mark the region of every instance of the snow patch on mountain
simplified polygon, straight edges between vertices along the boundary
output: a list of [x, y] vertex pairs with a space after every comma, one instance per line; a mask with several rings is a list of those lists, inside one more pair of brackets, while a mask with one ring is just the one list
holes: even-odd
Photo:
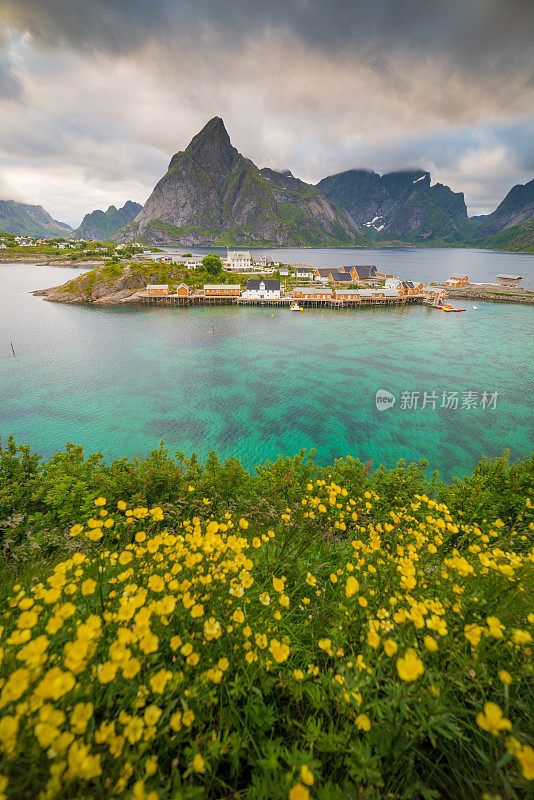
[[383, 218], [380, 214], [379, 216], [375, 216], [372, 221], [371, 221], [364, 223], [364, 226], [368, 227], [372, 226], [375, 230], [379, 231], [383, 229], [384, 227], [384, 223], [378, 226], [374, 224], [379, 220], [383, 219]]

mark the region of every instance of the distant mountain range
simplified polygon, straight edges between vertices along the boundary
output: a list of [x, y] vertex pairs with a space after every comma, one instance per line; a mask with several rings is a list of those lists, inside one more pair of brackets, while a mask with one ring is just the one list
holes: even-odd
[[455, 193], [448, 187], [441, 184], [430, 186], [430, 173], [420, 170], [395, 172], [381, 176], [371, 171], [361, 170], [350, 170], [321, 180], [317, 185], [330, 202], [343, 209], [359, 228], [374, 239], [379, 232], [381, 239], [393, 239], [410, 237], [423, 242], [461, 231], [468, 218], [463, 193]]
[[139, 213], [142, 209], [141, 204], [131, 201], [127, 201], [123, 207], [118, 209], [112, 204], [106, 211], [96, 210], [85, 215], [81, 224], [72, 234], [74, 237], [84, 239], [91, 241], [105, 241], [109, 239], [120, 229], [132, 221]]
[[94, 241], [105, 241], [109, 239], [121, 228], [131, 222], [142, 209], [140, 204], [128, 200], [123, 207], [118, 209], [112, 204], [106, 211], [96, 210], [90, 213], [86, 214], [80, 226], [75, 230], [65, 223], [56, 221], [40, 206], [24, 204], [12, 200], [0, 201], [0, 231], [20, 236], [26, 236], [34, 238], [65, 238], [74, 237]]
[[39, 205], [32, 205], [20, 203], [12, 200], [0, 200], [0, 231], [16, 235], [38, 238], [57, 238], [70, 236], [72, 230], [69, 225], [55, 220]]
[[331, 246], [385, 244], [407, 244], [466, 245], [525, 250], [534, 249], [534, 182], [513, 188], [495, 212], [483, 217], [468, 218], [464, 196], [441, 184], [431, 185], [430, 173], [422, 170], [408, 170], [382, 175], [366, 170], [350, 170], [323, 179], [315, 186], [295, 178], [289, 171], [279, 172], [266, 168], [260, 169], [233, 147], [222, 120], [215, 116], [192, 140], [186, 149], [173, 156], [166, 173], [157, 184], [143, 208], [133, 221], [115, 234], [114, 241], [127, 242], [137, 239], [150, 244], [170, 245]]
[[53, 219], [39, 206], [27, 206], [9, 201], [0, 203], [0, 230], [31, 235], [71, 235], [81, 238], [122, 242], [142, 241], [147, 244], [194, 246], [347, 246], [398, 245], [472, 246], [534, 252], [534, 181], [513, 187], [495, 211], [487, 215], [468, 218], [464, 196], [439, 183], [431, 185], [430, 173], [420, 169], [400, 171], [382, 175], [369, 170], [353, 169], [327, 177], [313, 185], [296, 178], [287, 170], [282, 172], [258, 167], [234, 148], [221, 118], [213, 117], [184, 150], [174, 155], [165, 174], [158, 182], [144, 206], [128, 201], [120, 210], [111, 205], [106, 212], [92, 211], [75, 231]]

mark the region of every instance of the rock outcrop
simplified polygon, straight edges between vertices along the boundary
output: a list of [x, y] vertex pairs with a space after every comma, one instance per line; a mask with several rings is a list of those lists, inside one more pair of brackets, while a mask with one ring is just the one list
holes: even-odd
[[149, 283], [169, 282], [180, 277], [180, 272], [170, 267], [161, 268], [157, 265], [143, 266], [122, 266], [114, 265], [98, 268], [84, 274], [62, 285], [32, 292], [37, 296], [42, 296], [45, 300], [61, 302], [78, 303], [91, 303], [108, 304], [135, 302], [137, 293]]

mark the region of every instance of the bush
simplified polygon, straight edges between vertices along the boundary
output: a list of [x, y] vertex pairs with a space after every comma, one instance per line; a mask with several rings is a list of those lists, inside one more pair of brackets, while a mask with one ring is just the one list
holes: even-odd
[[[509, 530], [521, 534], [525, 528], [524, 508], [525, 496], [533, 499], [534, 455], [511, 464], [507, 455], [478, 464], [472, 474], [447, 486], [441, 482], [436, 472], [427, 478], [428, 464], [424, 460], [412, 465], [402, 461], [393, 469], [372, 469], [372, 462], [364, 464], [350, 456], [324, 468], [316, 464], [313, 450], [260, 465], [251, 475], [235, 457], [221, 463], [215, 453], [210, 453], [205, 466], [193, 455], [189, 458], [182, 452], [170, 453], [163, 443], [143, 459], [119, 459], [107, 464], [101, 453], [87, 455], [82, 447], [67, 443], [65, 452], [56, 454], [49, 462], [44, 461], [27, 446], [20, 446], [11, 437], [4, 448], [0, 439], [0, 552], [11, 559], [23, 560], [38, 549], [45, 559], [60, 549], [71, 526], [81, 513], [86, 514], [97, 494], [105, 495], [112, 504], [126, 496], [137, 506], [163, 505], [168, 519], [183, 515], [191, 517], [205, 512], [203, 497], [209, 498], [214, 513], [229, 510], [239, 515], [246, 514], [256, 523], [268, 525], [288, 507], [299, 506], [307, 482], [318, 478], [342, 485], [354, 496], [369, 490], [376, 491], [381, 499], [372, 508], [373, 519], [382, 523], [393, 505], [402, 505], [416, 494], [427, 495], [446, 504], [454, 515], [466, 522], [484, 524], [501, 518]], [[514, 546], [524, 550], [526, 545], [516, 535]], [[192, 482], [197, 487], [194, 494], [187, 490]]]
[[[3, 611], [0, 707], [1, 791], [10, 798], [72, 799], [81, 797], [142, 799], [242, 797], [261, 800], [353, 798], [467, 798], [524, 796], [534, 775], [532, 630], [534, 619], [530, 606], [534, 553], [519, 555], [510, 548], [512, 534], [499, 519], [484, 528], [455, 519], [446, 505], [419, 493], [390, 507], [380, 523], [374, 516], [383, 501], [374, 489], [353, 495], [334, 481], [307, 481], [296, 508], [284, 510], [271, 526], [257, 525], [230, 512], [213, 514], [210, 498], [203, 497], [203, 515], [166, 521], [161, 507], [137, 507], [96, 497], [90, 517], [72, 527], [70, 539], [80, 549], [38, 576], [14, 584]], [[226, 471], [213, 457], [199, 474], [220, 482]], [[532, 532], [532, 505], [527, 497], [523, 511], [524, 522]], [[199, 487], [189, 483], [187, 493], [196, 496]], [[171, 462], [161, 453], [164, 472]], [[311, 469], [302, 459], [297, 468]]]

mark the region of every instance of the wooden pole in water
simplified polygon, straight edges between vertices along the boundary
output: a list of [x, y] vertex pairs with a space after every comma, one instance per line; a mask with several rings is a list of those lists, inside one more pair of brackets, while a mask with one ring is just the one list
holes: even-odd
[[15, 356], [16, 354], [14, 349], [13, 342], [10, 342], [13, 355]]

